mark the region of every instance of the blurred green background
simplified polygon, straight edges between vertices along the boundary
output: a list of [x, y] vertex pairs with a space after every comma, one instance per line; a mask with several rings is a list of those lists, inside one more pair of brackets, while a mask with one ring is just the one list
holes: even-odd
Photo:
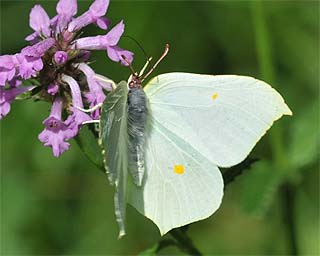
[[[179, 71], [213, 74], [237, 74], [253, 76], [269, 82], [281, 93], [294, 113], [293, 117], [283, 117], [258, 144], [251, 155], [261, 159], [254, 167], [228, 186], [221, 208], [210, 218], [191, 225], [188, 232], [197, 247], [206, 255], [234, 255], [289, 254], [293, 253], [292, 235], [296, 238], [296, 245], [301, 255], [319, 255], [319, 122], [319, 1], [268, 1], [264, 2], [228, 1], [111, 1], [107, 15], [115, 24], [124, 18], [126, 26], [125, 34], [135, 38], [152, 57], [157, 58], [163, 50], [165, 43], [172, 45], [169, 55], [152, 75], [168, 72]], [[129, 255], [136, 254], [154, 245], [160, 238], [159, 232], [153, 223], [136, 212], [132, 207], [128, 206], [127, 234], [123, 239], [117, 240], [118, 230], [113, 208], [113, 188], [109, 186], [105, 175], [88, 161], [74, 141], [70, 150], [57, 159], [53, 157], [50, 149], [42, 146], [37, 137], [43, 127], [42, 122], [49, 114], [49, 104], [40, 102], [13, 102], [11, 113], [0, 122], [1, 132], [1, 255], [42, 255], [46, 254], [91, 255], [110, 254]], [[13, 54], [26, 45], [23, 39], [32, 31], [28, 26], [29, 11], [35, 3], [39, 3], [54, 17], [56, 1], [1, 1], [1, 54]], [[129, 78], [130, 70], [106, 59], [104, 52], [97, 52], [93, 57], [95, 71], [118, 81]], [[140, 69], [146, 58], [134, 42], [123, 37], [119, 45], [135, 52], [134, 68]], [[93, 26], [85, 30], [84, 36], [104, 33]], [[91, 1], [80, 1], [78, 13], [85, 12]], [[167, 248], [163, 254], [180, 254], [176, 248]]]

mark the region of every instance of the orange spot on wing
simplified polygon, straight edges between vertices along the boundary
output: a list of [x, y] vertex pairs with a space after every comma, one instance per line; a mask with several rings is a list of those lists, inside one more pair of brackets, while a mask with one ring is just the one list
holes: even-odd
[[212, 100], [214, 100], [218, 97], [218, 93], [215, 93], [211, 96]]
[[184, 171], [184, 166], [182, 165], [174, 165], [174, 172], [177, 174], [183, 174], [185, 170]]

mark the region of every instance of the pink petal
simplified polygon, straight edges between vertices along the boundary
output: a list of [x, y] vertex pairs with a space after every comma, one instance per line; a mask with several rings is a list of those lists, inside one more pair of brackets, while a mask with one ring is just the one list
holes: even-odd
[[50, 19], [48, 15], [45, 10], [40, 6], [42, 5], [35, 5], [32, 9], [30, 13], [30, 27], [35, 31], [40, 33], [40, 32], [46, 36], [49, 36], [50, 34]]
[[57, 13], [60, 14], [64, 14], [71, 17], [75, 15], [77, 12], [77, 0], [60, 0], [57, 5], [56, 8]]
[[[112, 47], [108, 47], [107, 50], [108, 57], [112, 60], [116, 62], [121, 62], [122, 65], [127, 66], [130, 64], [128, 63], [132, 63], [134, 54], [132, 52], [125, 50], [124, 50], [117, 46], [110, 46]], [[124, 55], [125, 59], [123, 57]]]
[[100, 17], [106, 14], [107, 8], [108, 10], [109, 0], [95, 0], [94, 3], [92, 3], [89, 9], [92, 14], [96, 17]]
[[104, 30], [108, 30], [107, 29], [111, 23], [111, 22], [108, 18], [102, 17], [100, 18], [98, 18], [96, 22], [96, 25], [100, 28]]
[[110, 30], [106, 36], [104, 36], [104, 40], [109, 46], [113, 46], [117, 44], [119, 42], [120, 38], [124, 31], [124, 25], [123, 21], [120, 21], [119, 23]]

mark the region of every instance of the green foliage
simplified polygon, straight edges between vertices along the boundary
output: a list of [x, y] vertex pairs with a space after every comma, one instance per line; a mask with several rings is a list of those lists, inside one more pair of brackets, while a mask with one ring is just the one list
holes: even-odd
[[290, 140], [288, 147], [288, 155], [290, 155], [290, 167], [295, 170], [302, 170], [304, 167], [312, 165], [319, 157], [319, 148], [320, 144], [319, 135], [319, 105], [318, 100], [313, 100], [296, 113], [296, 121], [292, 123], [291, 128]]
[[88, 126], [84, 126], [80, 131], [77, 137], [75, 138], [80, 148], [89, 160], [99, 168], [103, 170], [104, 172], [103, 162], [102, 149], [100, 145], [99, 147], [97, 136], [94, 135], [94, 131], [90, 130]]
[[159, 246], [160, 245], [156, 244], [155, 245], [149, 248], [138, 254], [138, 256], [153, 256], [157, 255], [157, 253]]
[[246, 177], [243, 178], [242, 187], [242, 196], [241, 200], [244, 211], [250, 214], [260, 217], [264, 215], [274, 199], [277, 193], [277, 191], [282, 181], [282, 175], [270, 162], [264, 161], [259, 161], [253, 166], [251, 171], [247, 173]]

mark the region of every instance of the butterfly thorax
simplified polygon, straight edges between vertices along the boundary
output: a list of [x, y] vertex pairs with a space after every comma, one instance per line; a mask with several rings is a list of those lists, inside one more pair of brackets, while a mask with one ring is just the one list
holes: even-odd
[[142, 183], [145, 166], [144, 168], [145, 137], [145, 125], [147, 117], [147, 112], [146, 96], [144, 91], [141, 85], [141, 81], [138, 76], [134, 74], [131, 80], [128, 84], [129, 89], [127, 102], [128, 106], [128, 131], [130, 160], [129, 163], [129, 169], [135, 183], [140, 186]]

